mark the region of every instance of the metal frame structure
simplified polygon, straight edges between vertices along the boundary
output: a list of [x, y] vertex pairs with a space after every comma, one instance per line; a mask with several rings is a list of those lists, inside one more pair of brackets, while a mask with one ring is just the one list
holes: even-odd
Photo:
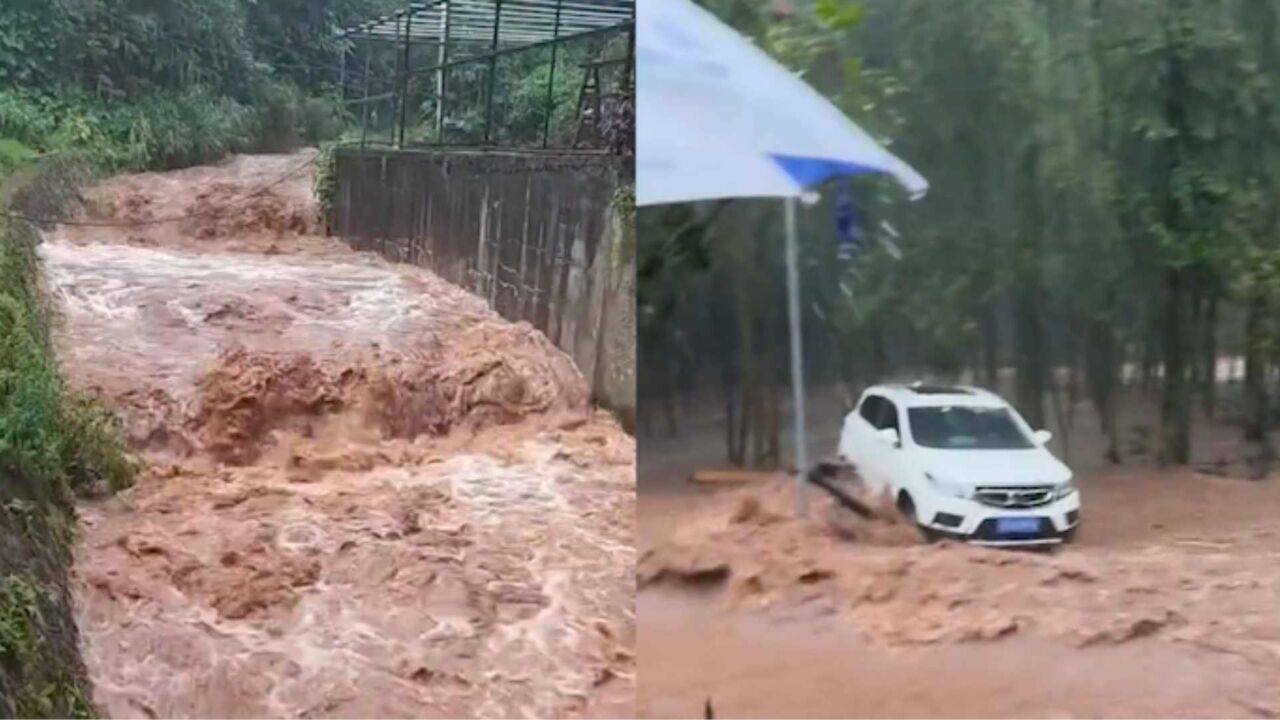
[[[409, 87], [411, 76], [428, 73], [436, 74], [436, 138], [444, 138], [448, 102], [446, 88], [448, 70], [461, 65], [487, 61], [488, 73], [485, 85], [484, 145], [492, 141], [494, 77], [499, 56], [550, 45], [551, 65], [546, 88], [547, 111], [542, 133], [542, 147], [547, 148], [553, 107], [559, 45], [598, 35], [626, 32], [629, 38], [625, 83], [631, 84], [634, 48], [635, 0], [431, 0], [427, 2], [407, 2], [405, 9], [340, 30], [337, 37], [348, 40], [340, 54], [341, 83], [345, 94], [347, 57], [358, 40], [394, 43], [402, 50], [398, 63], [398, 83], [391, 93], [369, 96], [369, 64], [366, 54], [363, 98], [348, 103], [364, 105], [366, 127], [368, 120], [368, 103], [392, 98], [396, 126], [393, 130], [395, 147], [405, 147], [408, 121]], [[413, 47], [425, 45], [436, 47], [436, 64], [426, 67], [411, 67]]]

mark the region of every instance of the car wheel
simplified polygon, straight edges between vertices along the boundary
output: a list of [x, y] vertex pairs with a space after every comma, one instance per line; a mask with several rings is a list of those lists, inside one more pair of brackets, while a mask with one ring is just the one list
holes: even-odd
[[936, 532], [921, 523], [916, 510], [914, 503], [909, 494], [902, 492], [898, 496], [897, 506], [902, 515], [914, 525], [917, 529], [926, 543], [934, 542], [938, 536]]

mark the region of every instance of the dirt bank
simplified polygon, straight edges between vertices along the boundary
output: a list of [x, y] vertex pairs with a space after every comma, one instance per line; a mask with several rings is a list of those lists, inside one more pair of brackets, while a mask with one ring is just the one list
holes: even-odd
[[[63, 229], [42, 248], [44, 271], [64, 317], [55, 340], [69, 380], [117, 408], [148, 467], [136, 488], [110, 500], [83, 504], [75, 592], [85, 656], [100, 708], [114, 716], [542, 716], [630, 714], [634, 692], [634, 444], [611, 420], [590, 411], [586, 384], [569, 359], [530, 327], [503, 321], [479, 300], [420, 269], [390, 264], [317, 236], [306, 155], [236, 158], [218, 167], [119, 178], [93, 190], [89, 218], [138, 222], [184, 216], [180, 222]], [[292, 172], [289, 179], [259, 193], [263, 185]]]

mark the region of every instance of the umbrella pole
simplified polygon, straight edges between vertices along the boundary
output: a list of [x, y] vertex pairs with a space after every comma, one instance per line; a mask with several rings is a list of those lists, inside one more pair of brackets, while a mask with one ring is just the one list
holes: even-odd
[[794, 448], [796, 466], [795, 483], [795, 500], [797, 514], [802, 517], [808, 515], [804, 484], [808, 466], [805, 419], [802, 336], [801, 330], [800, 291], [798, 263], [796, 201], [794, 197], [787, 197], [785, 203], [786, 261], [793, 398]]

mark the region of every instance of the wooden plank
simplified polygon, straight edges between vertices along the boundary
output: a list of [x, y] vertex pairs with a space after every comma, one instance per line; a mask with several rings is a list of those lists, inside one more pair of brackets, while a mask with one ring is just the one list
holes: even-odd
[[767, 470], [732, 468], [728, 469], [718, 468], [716, 469], [706, 469], [695, 471], [689, 478], [690, 482], [701, 484], [738, 484], [763, 481], [777, 478], [777, 471]]

